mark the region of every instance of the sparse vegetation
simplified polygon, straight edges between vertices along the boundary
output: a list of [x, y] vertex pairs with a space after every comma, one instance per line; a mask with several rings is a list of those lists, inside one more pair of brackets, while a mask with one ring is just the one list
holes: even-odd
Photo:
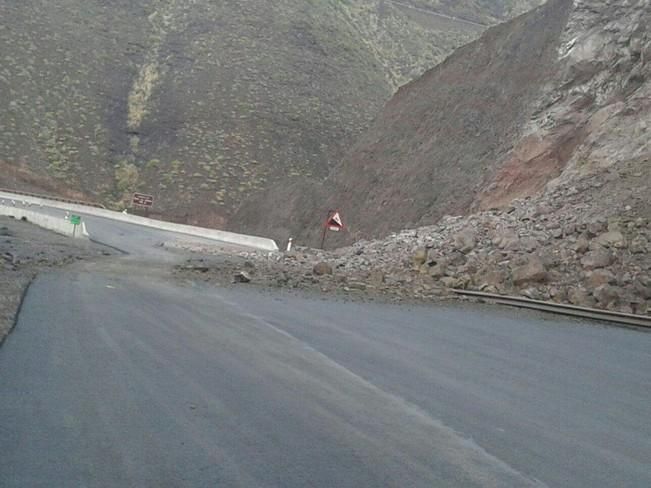
[[[375, 0], [335, 1], [224, 2], [165, 0], [141, 0], [120, 3], [86, 2], [81, 6], [80, 0], [7, 2], [3, 2], [0, 23], [0, 90], [7, 95], [0, 98], [0, 158], [13, 164], [24, 163], [36, 173], [47, 175], [86, 193], [89, 197], [109, 204], [135, 188], [155, 193], [158, 208], [168, 215], [184, 215], [199, 207], [225, 219], [245, 200], [266, 189], [284, 185], [295, 177], [324, 177], [398, 87], [440, 61], [452, 49], [477, 34], [461, 29], [422, 24], [392, 2]], [[485, 6], [470, 0], [458, 3], [489, 16], [494, 14]], [[429, 7], [450, 8], [431, 1]]]

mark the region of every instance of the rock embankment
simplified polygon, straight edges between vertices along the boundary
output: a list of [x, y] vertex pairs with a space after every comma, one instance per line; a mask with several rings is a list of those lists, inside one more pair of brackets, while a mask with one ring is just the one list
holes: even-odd
[[508, 209], [485, 211], [465, 217], [445, 217], [437, 225], [399, 232], [383, 240], [364, 241], [331, 252], [304, 248], [278, 255], [252, 253], [240, 255], [237, 261], [220, 258], [218, 264], [205, 257], [195, 257], [177, 270], [182, 275], [200, 274], [208, 281], [219, 279], [230, 281], [239, 271], [245, 271], [252, 283], [283, 287], [411, 300], [430, 299], [450, 294], [452, 288], [491, 292], [638, 314], [651, 314], [651, 227], [645, 194], [631, 194], [629, 204], [611, 204], [604, 198], [594, 203], [585, 195], [598, 187], [608, 192], [608, 182], [591, 176], [577, 186], [559, 187], [538, 199], [516, 200]]

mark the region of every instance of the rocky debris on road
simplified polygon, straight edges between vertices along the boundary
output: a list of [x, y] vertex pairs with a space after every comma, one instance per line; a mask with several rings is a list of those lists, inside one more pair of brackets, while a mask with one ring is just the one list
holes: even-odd
[[12, 326], [25, 289], [36, 275], [40, 271], [50, 268], [64, 265], [78, 260], [113, 254], [107, 248], [84, 241], [73, 240], [45, 230], [31, 224], [0, 216], [0, 344], [3, 340]]
[[233, 280], [234, 283], [249, 283], [251, 282], [251, 278], [247, 272], [243, 271], [239, 271], [234, 275]]
[[[651, 240], [650, 213], [645, 205], [614, 205], [596, 215], [591, 213], [591, 205], [581, 197], [580, 187], [557, 187], [536, 199], [515, 200], [507, 209], [485, 211], [465, 217], [445, 217], [436, 225], [400, 232], [380, 240], [358, 242], [352, 246], [331, 251], [325, 251], [298, 247], [287, 253], [242, 253], [230, 260], [220, 259], [217, 265], [198, 263], [194, 257], [176, 272], [186, 277], [198, 274], [191, 267], [201, 264], [202, 280], [215, 281], [220, 276], [231, 276], [242, 268], [242, 262], [247, 261], [251, 268], [247, 270], [252, 283], [270, 286], [342, 293], [354, 296], [380, 296], [397, 300], [429, 300], [449, 295], [452, 288], [491, 292], [638, 314], [651, 314]], [[584, 185], [597, 184], [592, 176]]]

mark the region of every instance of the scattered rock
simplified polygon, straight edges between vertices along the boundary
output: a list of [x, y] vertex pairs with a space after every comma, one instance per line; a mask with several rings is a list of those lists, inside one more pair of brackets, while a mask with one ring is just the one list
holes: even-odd
[[483, 268], [473, 276], [473, 281], [481, 291], [487, 288], [493, 288], [497, 290], [502, 288], [507, 279], [507, 273], [499, 269]]
[[460, 283], [458, 279], [453, 277], [445, 277], [440, 280], [440, 282], [447, 288], [453, 289], [455, 288], [459, 288]]
[[366, 290], [367, 286], [365, 283], [353, 281], [354, 282], [349, 282], [347, 286], [350, 290], [355, 290], [362, 291]]
[[384, 272], [377, 270], [372, 272], [371, 272], [369, 276], [369, 283], [375, 286], [380, 286], [385, 283], [386, 279], [386, 276]]
[[412, 262], [414, 269], [420, 269], [421, 266], [426, 263], [428, 257], [428, 253], [427, 249], [423, 248], [418, 248], [415, 252], [412, 257]]
[[211, 269], [207, 266], [193, 265], [189, 265], [184, 267], [185, 270], [193, 272], [204, 273], [206, 273]]
[[477, 237], [475, 231], [467, 229], [455, 235], [453, 239], [453, 243], [455, 250], [465, 254], [471, 251], [476, 247], [477, 243]]
[[638, 295], [646, 300], [651, 300], [651, 277], [641, 277], [635, 280], [634, 285], [635, 290]]
[[536, 256], [530, 256], [527, 263], [514, 269], [512, 273], [512, 278], [514, 286], [520, 286], [527, 283], [538, 283], [546, 281], [548, 277], [548, 274], [544, 264], [540, 258]]
[[234, 283], [249, 283], [251, 282], [251, 278], [249, 274], [244, 271], [239, 271], [234, 275], [233, 280]]
[[591, 288], [596, 288], [603, 285], [609, 284], [613, 284], [617, 282], [615, 275], [610, 271], [606, 269], [597, 269], [589, 273], [587, 280]]
[[538, 289], [534, 288], [528, 288], [521, 291], [521, 295], [532, 300], [540, 300], [545, 299], [543, 295]]
[[576, 242], [574, 246], [573, 247], [576, 252], [580, 254], [584, 254], [588, 251], [590, 247], [590, 243], [589, 242], [586, 238], [582, 237], [580, 237]]
[[595, 242], [603, 247], [620, 249], [625, 247], [625, 239], [622, 233], [618, 231], [611, 231], [604, 233], [595, 238]]
[[519, 248], [519, 237], [515, 232], [511, 231], [507, 231], [502, 233], [493, 239], [493, 244], [500, 249], [515, 249]]
[[604, 221], [595, 221], [587, 224], [587, 230], [588, 234], [592, 237], [596, 237], [596, 236], [601, 234], [607, 230], [607, 223]]
[[312, 272], [313, 270], [314, 275], [318, 276], [331, 275], [333, 274], [333, 269], [331, 265], [325, 262], [320, 262], [315, 265], [314, 266]]
[[568, 299], [570, 303], [577, 306], [584, 307], [593, 308], [596, 304], [596, 302], [592, 296], [585, 289], [581, 288], [574, 288], [568, 292]]
[[581, 259], [581, 263], [585, 270], [590, 270], [608, 267], [613, 261], [612, 254], [608, 251], [604, 249], [597, 249], [588, 253]]
[[633, 238], [630, 244], [629, 249], [631, 253], [638, 254], [644, 254], [649, 252], [649, 246], [648, 242], [646, 238], [640, 235]]
[[594, 290], [593, 295], [600, 305], [609, 308], [616, 304], [619, 299], [619, 295], [618, 291], [615, 287], [608, 285], [602, 285]]
[[428, 273], [429, 276], [434, 279], [438, 279], [443, 277], [446, 275], [447, 269], [447, 265], [443, 264], [440, 264], [429, 268]]

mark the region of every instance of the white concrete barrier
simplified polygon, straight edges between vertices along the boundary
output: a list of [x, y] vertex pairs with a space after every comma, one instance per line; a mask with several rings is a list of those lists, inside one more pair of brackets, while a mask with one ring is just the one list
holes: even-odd
[[24, 218], [28, 221], [38, 226], [66, 236], [82, 239], [88, 239], [89, 235], [83, 222], [82, 225], [76, 226], [72, 224], [68, 221], [60, 217], [47, 215], [29, 210], [20, 206], [6, 205], [0, 204], [0, 215], [13, 217], [19, 220]]
[[230, 232], [167, 222], [93, 207], [66, 203], [34, 197], [18, 195], [4, 192], [0, 192], [0, 199], [13, 200], [35, 205], [39, 205], [66, 210], [77, 213], [95, 216], [176, 233], [205, 238], [266, 251], [274, 252], [279, 250], [275, 241], [271, 239], [234, 233]]

